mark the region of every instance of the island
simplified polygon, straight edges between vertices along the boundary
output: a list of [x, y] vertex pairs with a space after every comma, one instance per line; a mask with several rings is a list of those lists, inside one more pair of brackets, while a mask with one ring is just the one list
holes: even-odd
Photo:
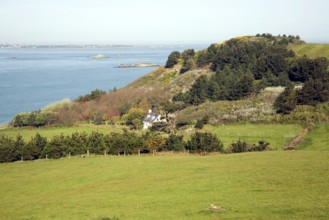
[[98, 54], [94, 56], [91, 56], [91, 59], [99, 59], [108, 58], [110, 57], [103, 54]]

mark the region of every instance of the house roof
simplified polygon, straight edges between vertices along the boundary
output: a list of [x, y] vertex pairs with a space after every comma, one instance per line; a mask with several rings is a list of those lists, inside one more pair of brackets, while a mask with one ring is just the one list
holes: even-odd
[[148, 113], [145, 117], [143, 121], [144, 122], [152, 123], [161, 115], [158, 114]]

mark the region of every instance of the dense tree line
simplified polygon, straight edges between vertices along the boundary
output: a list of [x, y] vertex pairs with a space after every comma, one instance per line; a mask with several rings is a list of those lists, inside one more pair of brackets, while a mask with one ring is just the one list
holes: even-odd
[[[190, 148], [193, 152], [206, 151], [204, 152], [220, 151], [222, 148], [222, 144], [216, 136], [209, 133], [199, 133], [193, 136], [188, 143], [183, 140], [183, 136], [172, 134], [167, 137], [164, 137], [158, 133], [152, 132], [145, 133], [144, 135], [137, 135], [136, 133], [125, 130], [123, 133], [115, 133], [105, 134], [98, 132], [93, 132], [90, 134], [84, 133], [74, 133], [66, 136], [62, 134], [54, 136], [51, 140], [49, 140], [38, 133], [27, 142], [24, 141], [21, 135], [17, 135], [16, 138], [12, 138], [5, 135], [0, 135], [0, 162], [9, 162], [23, 159], [26, 160], [33, 160], [47, 157], [48, 158], [56, 159], [70, 155], [79, 155], [84, 154], [88, 151], [92, 154], [104, 154], [104, 153], [117, 155], [118, 154], [135, 154], [139, 151], [143, 153], [148, 153], [154, 150], [159, 151], [183, 151]], [[203, 141], [192, 141], [196, 138]]]
[[[171, 134], [165, 137], [159, 133], [153, 132], [148, 132], [142, 135], [137, 135], [136, 133], [125, 130], [123, 133], [116, 133], [104, 134], [96, 131], [89, 134], [84, 132], [80, 133], [76, 132], [66, 136], [62, 134], [55, 136], [49, 140], [38, 133], [26, 143], [21, 135], [17, 135], [16, 138], [9, 137], [5, 135], [0, 135], [0, 162], [11, 162], [21, 160], [34, 160], [43, 158], [56, 159], [70, 155], [85, 155], [87, 151], [92, 154], [104, 154], [104, 153], [116, 155], [121, 154], [126, 154], [149, 153], [155, 151], [174, 151], [179, 152], [188, 150], [192, 153], [217, 152], [224, 152], [222, 141], [214, 134], [206, 132], [197, 132], [191, 135], [190, 141], [184, 141], [182, 135]], [[235, 153], [249, 151], [259, 151], [268, 150], [269, 143], [261, 140], [258, 145], [252, 145], [248, 144], [248, 148], [240, 150], [241, 146], [236, 146], [232, 144], [233, 148], [229, 148], [227, 152]], [[241, 144], [239, 141], [237, 144]]]

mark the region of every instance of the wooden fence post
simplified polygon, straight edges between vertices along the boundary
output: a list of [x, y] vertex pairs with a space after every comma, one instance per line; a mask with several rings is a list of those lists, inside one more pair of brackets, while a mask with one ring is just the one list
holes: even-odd
[[87, 157], [89, 157], [89, 150], [87, 150]]
[[69, 151], [69, 160], [71, 157], [71, 153]]
[[48, 160], [48, 154], [46, 154], [46, 160]]
[[140, 156], [140, 150], [138, 150], [138, 156]]

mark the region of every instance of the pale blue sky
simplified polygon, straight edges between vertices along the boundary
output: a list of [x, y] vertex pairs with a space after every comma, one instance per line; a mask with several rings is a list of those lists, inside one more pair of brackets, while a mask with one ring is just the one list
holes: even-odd
[[211, 43], [242, 35], [254, 35], [258, 33], [287, 34], [299, 35], [308, 42], [329, 42], [329, 0], [231, 0], [140, 0], [0, 0], [0, 43], [39, 44], [138, 44], [193, 43]]

